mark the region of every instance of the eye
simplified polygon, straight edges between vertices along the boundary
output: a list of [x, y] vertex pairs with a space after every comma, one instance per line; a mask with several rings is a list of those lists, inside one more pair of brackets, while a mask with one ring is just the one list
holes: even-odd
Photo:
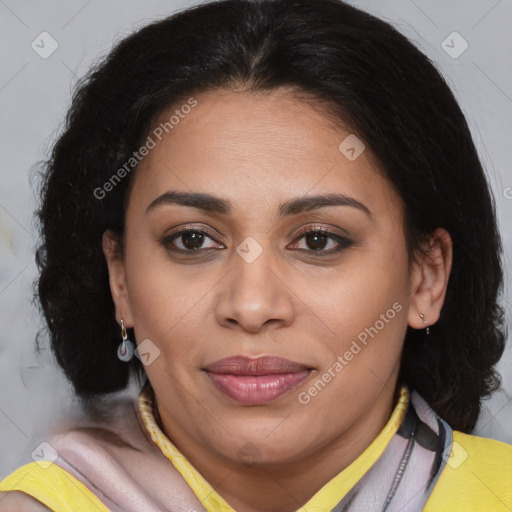
[[352, 241], [345, 237], [318, 227], [309, 227], [302, 232], [295, 240], [295, 244], [303, 239], [305, 245], [302, 247], [292, 247], [292, 248], [308, 252], [318, 252], [318, 255], [326, 255], [340, 252], [354, 243]]
[[[180, 252], [202, 252], [207, 250], [219, 248], [217, 243], [211, 244], [211, 242], [216, 242], [214, 236], [206, 230], [198, 229], [189, 229], [182, 229], [162, 239], [160, 243], [168, 250]], [[205, 247], [204, 244], [209, 240], [211, 241], [209, 246]], [[225, 247], [220, 244], [222, 249]]]
[[[164, 237], [160, 242], [167, 250], [176, 252], [187, 253], [197, 253], [209, 251], [215, 249], [225, 249], [225, 246], [216, 242], [215, 235], [203, 229], [193, 229], [186, 227]], [[288, 246], [293, 249], [308, 252], [315, 252], [319, 255], [326, 255], [340, 252], [354, 243], [346, 237], [318, 227], [309, 227], [302, 232], [295, 240], [295, 246]], [[299, 242], [303, 240], [304, 244], [301, 248]]]

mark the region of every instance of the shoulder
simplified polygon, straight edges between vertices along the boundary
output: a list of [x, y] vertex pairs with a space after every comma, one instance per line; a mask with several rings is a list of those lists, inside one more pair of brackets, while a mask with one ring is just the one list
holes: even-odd
[[[76, 426], [61, 428], [47, 437], [33, 452], [33, 461], [20, 467], [0, 482], [0, 490], [2, 497], [0, 504], [0, 512], [11, 512], [19, 510], [33, 512], [53, 510], [61, 512], [73, 512], [90, 510], [91, 502], [97, 511], [108, 511], [108, 507], [102, 501], [104, 495], [98, 496], [89, 489], [97, 488], [91, 482], [102, 483], [103, 472], [111, 472], [118, 476], [123, 474], [121, 465], [115, 456], [119, 453], [129, 454], [123, 458], [129, 458], [131, 453], [137, 453], [145, 441], [138, 430], [133, 405], [127, 402], [120, 404], [114, 403], [109, 416], [100, 418], [83, 417]], [[111, 471], [114, 466], [117, 471]]]
[[57, 465], [46, 460], [47, 464], [32, 462], [21, 467], [9, 475], [0, 482], [0, 512], [7, 512], [21, 511], [26, 512], [45, 512], [49, 510], [63, 512], [73, 512], [89, 510], [92, 503], [98, 512], [108, 512], [108, 510], [88, 488], [69, 473]]
[[453, 512], [508, 511], [512, 510], [512, 445], [494, 440], [466, 434], [454, 430], [450, 454], [446, 454], [446, 465], [424, 510], [426, 512], [435, 512], [449, 510]]
[[117, 407], [112, 403], [108, 415], [84, 419], [71, 428], [66, 428], [49, 436], [45, 442], [40, 444], [43, 448], [35, 452], [38, 460], [21, 467], [0, 483], [0, 491], [20, 491], [34, 498], [56, 512], [84, 512], [92, 510], [91, 501], [96, 505], [95, 511], [122, 510], [143, 510], [147, 512], [157, 512], [163, 510], [185, 510], [195, 508], [200, 511], [201, 503], [180, 473], [152, 439], [133, 403], [127, 402]]
[[10, 491], [8, 492], [0, 492], [0, 510], [3, 512], [47, 512], [51, 510], [30, 496], [22, 492], [16, 491]]

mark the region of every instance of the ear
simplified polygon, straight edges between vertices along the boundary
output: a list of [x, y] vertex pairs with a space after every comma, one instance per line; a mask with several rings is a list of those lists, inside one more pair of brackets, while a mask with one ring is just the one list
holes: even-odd
[[[410, 305], [408, 313], [408, 323], [412, 328], [421, 329], [434, 324], [438, 321], [445, 298], [452, 264], [453, 245], [451, 237], [445, 229], [437, 228], [429, 237], [424, 247], [425, 253], [419, 252], [413, 266], [411, 278]], [[426, 324], [420, 316], [420, 312], [426, 319]]]
[[133, 323], [126, 281], [125, 265], [119, 245], [120, 243], [118, 238], [112, 231], [108, 230], [103, 233], [102, 242], [102, 248], [108, 267], [110, 290], [115, 306], [116, 322], [120, 324], [121, 317], [127, 328], [133, 327]]

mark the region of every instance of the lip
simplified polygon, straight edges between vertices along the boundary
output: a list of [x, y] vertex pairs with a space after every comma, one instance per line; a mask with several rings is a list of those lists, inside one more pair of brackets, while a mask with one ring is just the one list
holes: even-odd
[[274, 400], [296, 387], [310, 376], [312, 368], [300, 363], [276, 356], [264, 356], [256, 358], [252, 358], [245, 356], [234, 356], [219, 360], [205, 367], [205, 372], [216, 389], [239, 403], [246, 405], [261, 405]]

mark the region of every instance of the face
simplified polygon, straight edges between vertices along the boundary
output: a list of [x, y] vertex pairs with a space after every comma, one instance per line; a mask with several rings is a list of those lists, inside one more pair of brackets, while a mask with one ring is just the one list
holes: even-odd
[[[262, 462], [293, 462], [312, 454], [347, 434], [388, 417], [397, 379], [401, 349], [407, 325], [425, 327], [417, 312], [423, 311], [432, 324], [437, 318], [446, 285], [436, 272], [415, 265], [409, 273], [401, 199], [372, 163], [372, 154], [348, 138], [350, 130], [332, 125], [319, 108], [295, 98], [285, 89], [262, 95], [219, 90], [195, 96], [196, 104], [167, 132], [150, 135], [156, 143], [136, 171], [127, 209], [124, 257], [115, 257], [104, 240], [117, 316], [135, 330], [137, 342], [146, 344], [146, 372], [155, 391], [159, 413], [166, 428], [185, 444], [236, 462], [246, 450], [253, 450]], [[162, 123], [173, 115], [175, 108], [161, 116]]]

